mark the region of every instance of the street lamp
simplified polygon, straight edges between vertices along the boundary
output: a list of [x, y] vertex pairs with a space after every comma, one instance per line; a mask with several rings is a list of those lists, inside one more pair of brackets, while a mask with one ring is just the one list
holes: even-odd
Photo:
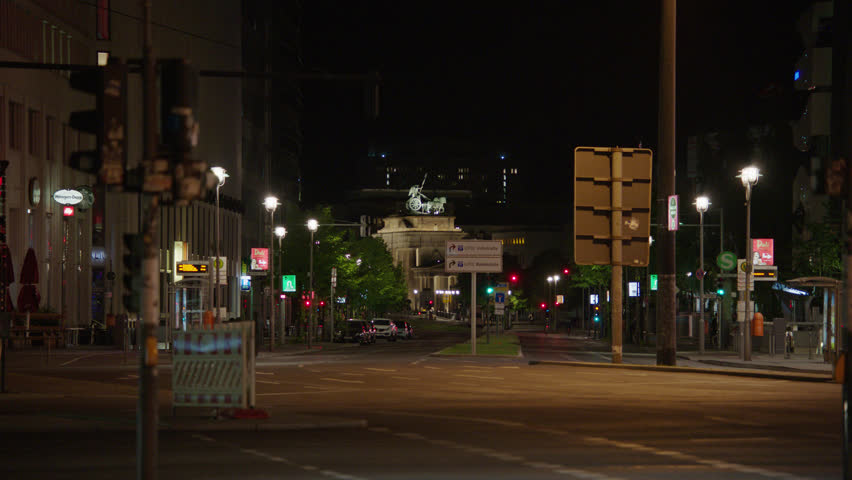
[[[285, 227], [281, 226], [276, 226], [274, 229], [274, 234], [278, 237], [279, 253], [279, 259], [282, 259], [282, 264], [283, 262], [281, 249], [282, 247], [282, 241], [285, 236], [287, 232]], [[282, 324], [282, 333], [281, 337], [283, 340], [286, 333], [286, 324]], [[283, 275], [283, 264], [280, 270]], [[283, 322], [286, 323], [286, 317]], [[274, 256], [271, 258], [274, 259]]]
[[413, 290], [414, 296], [414, 303], [415, 309], [413, 309], [419, 313], [419, 304], [417, 294], [418, 296], [418, 290], [416, 289]]
[[314, 326], [314, 296], [313, 279], [314, 281], [313, 264], [314, 234], [318, 229], [319, 225], [317, 219], [309, 219], [307, 222], [307, 227], [311, 233], [310, 236], [310, 261], [309, 287], [311, 306], [309, 313], [308, 347], [311, 348], [312, 337]]
[[[269, 294], [270, 302], [270, 351], [274, 350], [275, 337], [274, 318], [275, 320], [274, 309], [274, 265], [273, 258], [268, 258], [268, 266], [270, 274], [270, 290]], [[274, 222], [274, 212], [280, 204], [277, 197], [269, 196], [264, 199], [263, 205], [270, 214], [270, 238], [269, 249], [270, 255], [273, 251], [273, 236], [274, 232], [273, 228]]]
[[699, 289], [700, 293], [699, 298], [699, 354], [703, 355], [705, 348], [705, 336], [704, 301], [704, 278], [705, 274], [704, 269], [704, 248], [703, 219], [704, 213], [708, 210], [710, 203], [708, 196], [701, 196], [696, 198], [695, 203], [696, 208], [700, 215], [699, 232], [699, 263]]
[[753, 165], [742, 169], [739, 176], [745, 189], [747, 214], [746, 215], [746, 253], [745, 264], [746, 266], [745, 291], [744, 299], [745, 303], [745, 316], [742, 329], [743, 345], [741, 359], [745, 361], [751, 361], [751, 323], [750, 286], [753, 271], [752, 244], [750, 230], [750, 215], [751, 195], [752, 189], [758, 182], [760, 175], [759, 169]]
[[220, 273], [220, 213], [219, 190], [224, 184], [229, 175], [223, 167], [212, 167], [210, 171], [217, 177], [218, 181], [216, 188], [216, 236], [215, 240], [216, 252], [215, 264], [214, 299], [214, 306], [216, 309], [216, 319], [217, 323], [221, 323], [220, 303], [220, 287], [219, 283]]

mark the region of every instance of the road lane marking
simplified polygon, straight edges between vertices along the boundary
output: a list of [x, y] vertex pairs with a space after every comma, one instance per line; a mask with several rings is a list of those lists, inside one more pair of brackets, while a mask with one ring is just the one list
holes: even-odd
[[274, 373], [273, 372], [269, 372], [258, 371], [254, 372], [259, 375], [274, 375]]
[[415, 433], [411, 433], [405, 432], [407, 433], [394, 433], [394, 435], [401, 437], [410, 439], [415, 440], [426, 440], [424, 439], [426, 438], [421, 435]]
[[327, 476], [341, 480], [364, 480], [360, 477], [358, 477], [344, 474], [330, 470], [321, 470], [320, 473]]
[[103, 355], [105, 354], [101, 353], [93, 353], [91, 354], [85, 355], [75, 358], [63, 363], [59, 364], [60, 367], [65, 366], [85, 358], [89, 358], [94, 356]]
[[[339, 389], [328, 389], [324, 390], [304, 391], [283, 392], [279, 392], [257, 393], [256, 396], [277, 396], [300, 395], [323, 394], [328, 393], [332, 393], [351, 392], [354, 390], [348, 389], [343, 390]], [[133, 398], [138, 398], [138, 396], [133, 396]]]
[[268, 384], [273, 384], [278, 385], [281, 383], [277, 381], [270, 381], [255, 379], [255, 382], [259, 383]]
[[364, 369], [368, 370], [382, 372], [395, 372], [399, 370], [395, 369], [388, 369], [376, 368], [368, 367]]
[[302, 465], [301, 468], [307, 471], [313, 471], [318, 470], [318, 467], [311, 465]]
[[445, 420], [456, 420], [499, 425], [503, 426], [520, 427], [525, 427], [525, 423], [485, 418], [455, 416], [427, 414], [408, 412], [381, 410], [376, 413], [390, 415], [409, 416]]
[[776, 442], [780, 440], [774, 437], [717, 437], [715, 438], [690, 438], [688, 441], [696, 443], [712, 443], [735, 442]]
[[361, 380], [349, 380], [332, 378], [326, 377], [322, 377], [321, 380], [332, 381], [346, 383], [360, 384], [364, 384], [365, 382]]
[[328, 387], [318, 386], [308, 385], [304, 385], [304, 388], [309, 388], [313, 389], [324, 390], [328, 389]]
[[441, 370], [441, 368], [440, 367], [436, 367], [427, 365], [424, 365], [424, 368], [429, 369], [437, 370]]
[[342, 375], [353, 376], [364, 376], [367, 374], [361, 373], [344, 372], [340, 374]]
[[520, 367], [518, 366], [499, 366], [496, 368], [511, 369], [520, 369]]
[[759, 427], [766, 427], [769, 425], [762, 423], [754, 422], [743, 420], [734, 419], [730, 419], [722, 417], [714, 416], [705, 416], [704, 419], [714, 420], [723, 423], [738, 425], [750, 426]]
[[452, 376], [459, 377], [465, 377], [470, 378], [485, 379], [502, 380], [505, 378], [503, 377], [486, 376], [478, 375], [456, 374]]

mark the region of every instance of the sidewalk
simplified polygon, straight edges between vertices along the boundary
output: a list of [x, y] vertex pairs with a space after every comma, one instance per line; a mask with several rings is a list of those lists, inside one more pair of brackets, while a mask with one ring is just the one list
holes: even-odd
[[[655, 366], [656, 346], [624, 345], [623, 352], [624, 363], [619, 365], [597, 361], [578, 361], [534, 360], [530, 363], [547, 364], [578, 365], [651, 369], [652, 370], [724, 374], [768, 378], [776, 378], [809, 381], [831, 381], [834, 370], [833, 364], [824, 362], [820, 355], [815, 355], [810, 359], [806, 353], [796, 353], [785, 359], [783, 353], [771, 356], [766, 353], [754, 352], [750, 361], [740, 360], [738, 352], [707, 349], [703, 355], [698, 354], [693, 340], [688, 338], [678, 342], [676, 367]], [[585, 331], [544, 335], [532, 330], [517, 332], [526, 335], [535, 335], [536, 341], [559, 343], [564, 348], [563, 353], [580, 355], [599, 352], [599, 357], [610, 358], [611, 348], [607, 340], [588, 338]]]

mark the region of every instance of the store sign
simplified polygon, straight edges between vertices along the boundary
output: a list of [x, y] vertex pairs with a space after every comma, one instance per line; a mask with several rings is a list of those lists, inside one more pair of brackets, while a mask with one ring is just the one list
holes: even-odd
[[251, 260], [250, 271], [268, 271], [269, 267], [269, 249], [265, 248], [251, 248]]
[[251, 289], [251, 276], [245, 275], [244, 275], [240, 277], [240, 285], [241, 291], [250, 291]]
[[80, 192], [76, 190], [63, 189], [55, 192], [53, 196], [54, 200], [59, 203], [63, 205], [74, 205], [78, 204], [84, 200], [84, 195]]
[[765, 265], [770, 266], [774, 265], [774, 239], [769, 238], [767, 239], [752, 239], [753, 263], [755, 265]]
[[107, 254], [105, 248], [100, 246], [93, 246], [91, 252], [91, 263], [93, 267], [103, 267], [105, 266]]

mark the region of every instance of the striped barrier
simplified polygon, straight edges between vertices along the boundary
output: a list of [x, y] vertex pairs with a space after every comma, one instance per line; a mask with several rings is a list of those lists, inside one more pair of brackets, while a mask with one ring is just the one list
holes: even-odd
[[174, 336], [173, 351], [173, 372], [172, 377], [173, 407], [182, 406], [211, 407], [241, 407], [254, 406], [254, 362], [253, 339], [254, 331], [252, 322], [237, 322], [218, 325], [212, 329], [197, 328], [178, 333]]

